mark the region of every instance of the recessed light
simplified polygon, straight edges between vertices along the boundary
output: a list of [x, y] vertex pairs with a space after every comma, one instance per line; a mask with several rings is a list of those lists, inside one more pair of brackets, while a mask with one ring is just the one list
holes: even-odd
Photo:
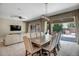
[[21, 8], [17, 8], [17, 10], [21, 11], [22, 9]]

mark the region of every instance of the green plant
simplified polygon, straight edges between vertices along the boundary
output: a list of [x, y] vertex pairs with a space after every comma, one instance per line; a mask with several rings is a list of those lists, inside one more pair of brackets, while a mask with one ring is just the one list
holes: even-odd
[[75, 23], [70, 23], [66, 26], [68, 26], [68, 28], [75, 28]]
[[54, 24], [53, 29], [54, 32], [60, 32], [62, 29], [62, 24]]

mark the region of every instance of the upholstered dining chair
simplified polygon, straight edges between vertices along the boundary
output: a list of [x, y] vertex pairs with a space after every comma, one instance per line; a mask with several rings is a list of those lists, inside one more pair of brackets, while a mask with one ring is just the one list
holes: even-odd
[[29, 52], [29, 55], [33, 55], [38, 52], [40, 52], [41, 48], [39, 47], [37, 47], [33, 45], [32, 44], [31, 40], [26, 36], [23, 37], [25, 46], [26, 51], [26, 55], [28, 55], [27, 52]]
[[36, 32], [36, 38], [41, 38], [41, 32]]
[[60, 44], [61, 36], [61, 32], [59, 32], [58, 34], [57, 43], [57, 47], [56, 45], [58, 52], [60, 49]]
[[53, 53], [55, 57], [57, 54], [56, 50], [57, 38], [58, 34], [54, 34], [52, 38], [51, 39], [50, 44], [46, 46], [43, 46], [43, 50], [47, 51], [50, 57], [51, 53]]

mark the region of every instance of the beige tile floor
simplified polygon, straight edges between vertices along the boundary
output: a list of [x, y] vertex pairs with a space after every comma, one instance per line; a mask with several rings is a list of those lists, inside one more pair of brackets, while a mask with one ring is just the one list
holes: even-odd
[[[57, 51], [57, 56], [79, 56], [79, 45], [76, 43], [65, 41], [60, 41], [61, 43], [60, 51]], [[18, 44], [17, 44], [5, 47], [4, 46], [0, 46], [0, 56], [24, 56], [25, 55], [25, 51], [24, 44], [23, 42]], [[52, 52], [51, 55], [53, 56]]]
[[24, 56], [25, 54], [25, 49], [23, 41], [22, 43], [20, 43], [8, 46], [0, 46], [0, 56]]
[[57, 55], [60, 56], [79, 56], [79, 45], [76, 43], [65, 41], [61, 41], [60, 40], [61, 44], [60, 50]]

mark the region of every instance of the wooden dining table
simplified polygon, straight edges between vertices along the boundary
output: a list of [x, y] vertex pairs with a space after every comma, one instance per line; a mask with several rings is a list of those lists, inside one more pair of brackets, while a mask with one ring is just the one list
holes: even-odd
[[45, 36], [37, 38], [31, 39], [32, 43], [41, 48], [40, 55], [40, 56], [43, 55], [44, 51], [43, 48], [44, 44], [45, 46], [51, 43], [49, 42], [52, 40], [52, 36], [50, 34], [50, 37]]
[[31, 39], [32, 43], [33, 43], [41, 47], [47, 43], [50, 42], [51, 38], [52, 37], [47, 38], [44, 36], [42, 37]]

